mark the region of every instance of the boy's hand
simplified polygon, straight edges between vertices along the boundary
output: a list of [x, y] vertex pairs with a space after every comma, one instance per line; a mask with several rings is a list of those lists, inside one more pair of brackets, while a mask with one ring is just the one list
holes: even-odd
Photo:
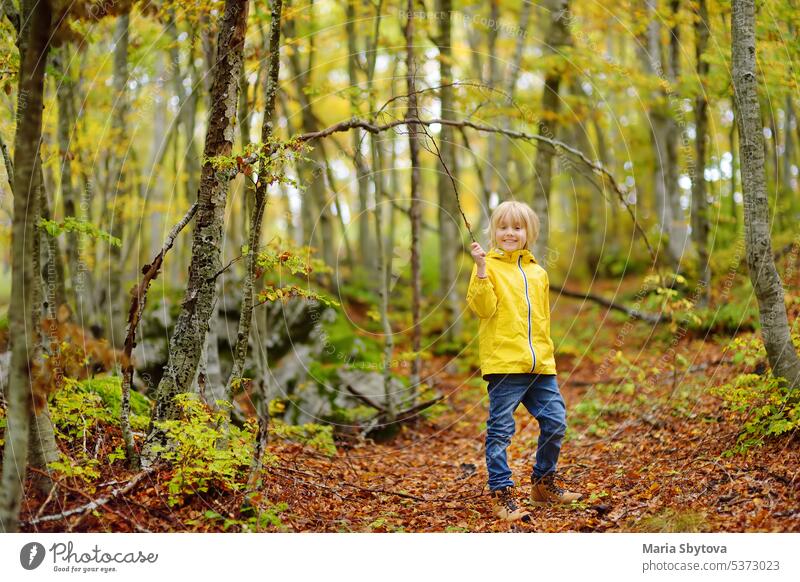
[[470, 247], [472, 256], [477, 266], [477, 273], [478, 277], [485, 278], [486, 276], [486, 263], [485, 259], [486, 253], [478, 242], [473, 242]]

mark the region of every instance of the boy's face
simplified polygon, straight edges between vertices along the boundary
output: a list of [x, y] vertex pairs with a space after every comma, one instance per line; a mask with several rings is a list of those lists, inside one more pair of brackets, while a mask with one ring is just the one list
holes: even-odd
[[525, 248], [527, 241], [527, 232], [524, 224], [516, 223], [508, 219], [503, 219], [498, 224], [495, 234], [495, 239], [499, 247], [507, 252], [511, 252]]

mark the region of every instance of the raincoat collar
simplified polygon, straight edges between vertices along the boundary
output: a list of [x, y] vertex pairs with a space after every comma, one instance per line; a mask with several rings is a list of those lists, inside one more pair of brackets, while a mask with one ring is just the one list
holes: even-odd
[[490, 250], [487, 254], [487, 257], [494, 258], [507, 262], [517, 262], [519, 257], [521, 256], [523, 262], [534, 263], [538, 263], [532, 253], [527, 249], [522, 249], [511, 252], [495, 247]]

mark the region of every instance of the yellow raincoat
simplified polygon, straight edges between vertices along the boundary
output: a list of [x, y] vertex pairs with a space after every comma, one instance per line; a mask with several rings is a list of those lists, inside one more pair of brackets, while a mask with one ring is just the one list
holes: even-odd
[[547, 273], [536, 261], [531, 252], [526, 249], [509, 252], [496, 248], [486, 254], [486, 279], [477, 278], [477, 264], [473, 268], [467, 294], [467, 305], [480, 318], [479, 335], [479, 354], [482, 375], [501, 373], [523, 373], [556, 374], [554, 347], [550, 334], [549, 281]]

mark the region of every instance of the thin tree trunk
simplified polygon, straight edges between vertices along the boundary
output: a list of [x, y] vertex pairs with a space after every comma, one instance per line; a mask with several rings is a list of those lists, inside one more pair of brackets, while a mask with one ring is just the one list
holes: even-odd
[[685, 257], [692, 254], [692, 243], [689, 231], [689, 225], [680, 201], [681, 197], [681, 191], [679, 185], [679, 143], [683, 129], [669, 109], [675, 109], [679, 108], [680, 96], [677, 91], [680, 75], [680, 34], [679, 19], [680, 0], [670, 0], [672, 25], [670, 29], [669, 41], [669, 53], [667, 74], [671, 88], [668, 100], [670, 104], [667, 108], [666, 157], [666, 175], [667, 199], [670, 206], [670, 215], [672, 220], [669, 230], [669, 245], [679, 271]]
[[[500, 29], [499, 22], [500, 11], [499, 0], [489, 0], [489, 23], [495, 23], [488, 26], [487, 39], [488, 86], [492, 89], [500, 88], [501, 83], [500, 75], [501, 71], [498, 65], [497, 44]], [[508, 185], [505, 181], [507, 177], [498, 168], [499, 143], [504, 137], [496, 135], [490, 135], [487, 140], [488, 146], [487, 156], [488, 164], [488, 176], [490, 192], [499, 195], [500, 199], [504, 200], [508, 191]]]
[[[734, 121], [731, 126], [729, 134], [730, 153], [732, 157], [731, 161], [730, 204], [730, 216], [732, 220], [732, 238], [735, 239], [739, 230], [739, 217], [738, 206], [735, 195], [737, 191], [737, 172], [740, 165], [737, 161], [738, 160], [736, 139], [738, 122]], [[732, 100], [731, 107], [735, 110], [735, 106]], [[734, 113], [734, 117], [739, 115]]]
[[[533, 199], [533, 208], [540, 219], [540, 234], [534, 246], [534, 254], [541, 265], [547, 267], [550, 248], [550, 218], [553, 160], [556, 151], [547, 145], [539, 144], [536, 151]], [[556, 137], [557, 123], [561, 99], [559, 93], [562, 77], [562, 71], [557, 69], [546, 74], [542, 98], [542, 116], [538, 124], [539, 135], [552, 139]], [[558, 48], [570, 43], [569, 19], [570, 11], [570, 0], [548, 0], [545, 4], [550, 20], [550, 24], [545, 41], [545, 53], [554, 54]]]
[[800, 196], [798, 196], [796, 185], [797, 181], [792, 176], [791, 170], [796, 161], [795, 154], [796, 150], [791, 130], [792, 126], [796, 123], [797, 119], [795, 114], [791, 95], [786, 95], [786, 102], [784, 128], [784, 149], [782, 157], [783, 161], [783, 182], [785, 195], [790, 197], [790, 201], [791, 215], [797, 216], [800, 208]]
[[708, 123], [708, 103], [706, 95], [706, 81], [709, 71], [708, 63], [703, 60], [709, 36], [709, 24], [706, 0], [697, 0], [697, 11], [694, 24], [695, 36], [695, 49], [697, 74], [700, 86], [695, 105], [695, 116], [696, 133], [694, 170], [692, 178], [692, 234], [698, 254], [699, 276], [703, 289], [700, 299], [700, 305], [707, 305], [710, 299], [711, 287], [711, 274], [708, 247], [710, 232], [705, 178], [704, 177], [707, 127]]
[[33, 263], [36, 223], [38, 219], [38, 177], [40, 161], [39, 150], [42, 132], [42, 118], [45, 63], [47, 59], [51, 26], [51, 8], [48, 0], [23, 0], [21, 5], [20, 62], [17, 116], [14, 155], [14, 214], [12, 226], [12, 285], [9, 315], [9, 337], [12, 351], [6, 400], [8, 404], [2, 476], [0, 483], [0, 532], [17, 532], [19, 524], [19, 516], [29, 448], [30, 415], [33, 411], [33, 393], [36, 388], [32, 381], [30, 354], [35, 354], [40, 305], [30, 304], [29, 295], [36, 284], [36, 274]]
[[[235, 346], [233, 352], [233, 365], [226, 384], [226, 396], [233, 403], [235, 385], [243, 378], [248, 350], [254, 301], [254, 292], [257, 275], [257, 259], [261, 243], [262, 222], [267, 200], [267, 188], [270, 182], [270, 176], [263, 170], [258, 171], [259, 178], [255, 188], [255, 201], [249, 228], [249, 247], [247, 257], [247, 270], [243, 281], [242, 302]], [[273, 0], [272, 5], [269, 44], [269, 55], [264, 115], [261, 135], [262, 155], [268, 158], [273, 153], [269, 143], [273, 135], [276, 98], [279, 84], [280, 62], [280, 38], [282, 14], [282, 0]]]
[[[419, 146], [417, 134], [419, 129], [414, 125], [407, 125], [409, 139], [409, 151], [411, 166], [410, 197], [411, 245], [412, 295], [412, 350], [415, 354], [412, 363], [410, 378], [412, 393], [412, 407], [416, 402], [416, 395], [419, 388], [421, 371], [421, 357], [420, 353], [422, 337], [420, 320], [421, 302], [421, 268], [420, 245], [421, 223]], [[413, 0], [407, 0], [407, 20], [405, 28], [406, 54], [406, 76], [408, 99], [407, 117], [416, 119], [418, 115], [416, 87], [416, 67], [414, 59], [414, 7]]]
[[[460, 215], [453, 186], [450, 175], [457, 179], [458, 173], [454, 139], [454, 129], [449, 126], [441, 126], [439, 151], [441, 158], [437, 176], [437, 186], [439, 201], [439, 211], [438, 215], [440, 232], [439, 241], [440, 247], [438, 255], [440, 259], [439, 296], [444, 300], [445, 314], [444, 326], [446, 339], [451, 342], [460, 337], [461, 327], [459, 292], [456, 284], [458, 260], [461, 250], [454, 242], [460, 240], [459, 221]], [[447, 85], [452, 82], [452, 31], [451, 26], [452, 0], [438, 0], [437, 11], [440, 29], [437, 43], [439, 52], [441, 117], [445, 119], [454, 117], [454, 103], [453, 88]], [[503, 175], [506, 175], [505, 166], [501, 166]], [[502, 143], [507, 144], [508, 140], [504, 139]]]
[[[647, 119], [652, 129], [651, 136], [654, 155], [653, 190], [653, 203], [661, 235], [666, 238], [665, 250], [670, 267], [677, 271], [680, 266], [681, 252], [682, 246], [674, 229], [679, 217], [673, 215], [672, 195], [677, 186], [677, 171], [674, 165], [677, 161], [675, 146], [674, 123], [670, 116], [669, 105], [669, 97], [664, 90], [655, 92], [650, 96], [654, 104], [648, 108]], [[658, 0], [646, 0], [648, 15], [647, 32], [643, 49], [639, 53], [644, 66], [650, 73], [662, 80], [667, 79], [669, 72], [665, 70], [665, 61], [662, 50], [660, 17], [658, 13]], [[671, 69], [670, 62], [667, 58], [667, 67]]]
[[[324, 171], [324, 160], [316, 148], [309, 153], [310, 161], [301, 161], [298, 165], [298, 171], [310, 194], [310, 200], [303, 199], [302, 204], [305, 244], [315, 246], [322, 251], [323, 259], [328, 266], [335, 267], [337, 254], [333, 234], [333, 221], [331, 207], [326, 198], [325, 185], [321, 176]], [[289, 53], [289, 60], [298, 100], [301, 108], [301, 124], [304, 132], [314, 131], [318, 125], [312, 106], [305, 89], [310, 83], [315, 51], [313, 34], [309, 39], [309, 56], [305, 67], [301, 63], [300, 56], [296, 50]], [[287, 23], [287, 37], [294, 37], [294, 23], [291, 19]], [[330, 285], [337, 286], [337, 282], [333, 280]], [[313, 209], [318, 213], [314, 217]]]
[[774, 263], [770, 234], [769, 210], [764, 165], [763, 135], [757, 89], [755, 15], [754, 0], [733, 0], [732, 27], [732, 76], [737, 106], [744, 201], [744, 214], [747, 261], [751, 281], [758, 300], [762, 337], [774, 376], [785, 379], [793, 389], [800, 385], [800, 360], [792, 342], [781, 280]]
[[[389, 288], [387, 274], [387, 259], [384, 247], [384, 234], [383, 215], [385, 196], [383, 185], [383, 173], [384, 165], [383, 161], [382, 142], [378, 136], [371, 136], [373, 167], [377, 176], [375, 181], [376, 189], [376, 208], [374, 213], [378, 268], [378, 285], [381, 302], [379, 307], [384, 335], [384, 358], [382, 371], [385, 397], [385, 405], [388, 422], [394, 422], [396, 412], [393, 395], [391, 389], [391, 363], [394, 345], [394, 339], [389, 316]], [[388, 207], [392, 213], [391, 202]]]
[[[505, 105], [509, 107], [513, 104], [516, 87], [520, 72], [530, 18], [534, 3], [528, 0], [522, 0], [522, 4], [518, 27], [516, 33], [516, 44], [513, 58], [511, 62], [505, 87], [507, 97]], [[510, 147], [511, 141], [507, 139], [502, 139], [499, 145], [498, 168], [500, 173], [505, 176], [510, 176], [509, 162], [510, 158]], [[511, 127], [508, 116], [504, 115], [501, 122], [503, 127], [507, 129]], [[522, 183], [524, 177], [518, 174], [516, 183]], [[448, 0], [451, 10], [452, 2]]]
[[346, 264], [351, 266], [355, 264], [353, 253], [348, 237], [347, 230], [347, 225], [344, 220], [343, 206], [339, 197], [339, 193], [324, 143], [320, 141], [319, 150], [324, 170], [325, 180], [328, 189], [331, 193], [331, 199], [333, 206], [336, 211], [336, 217], [341, 233], [341, 243], [344, 248]]
[[[128, 56], [130, 13], [124, 12], [118, 16], [114, 37], [113, 75], [114, 103], [111, 124], [115, 150], [112, 154], [111, 174], [112, 184], [106, 195], [111, 197], [109, 206], [113, 208], [110, 230], [111, 234], [122, 239], [124, 226], [124, 206], [129, 203], [128, 198], [129, 192], [127, 163], [128, 147], [127, 149], [128, 135], [127, 118], [129, 109], [128, 96]], [[123, 312], [123, 295], [121, 283], [124, 271], [124, 262], [121, 247], [111, 246], [109, 250], [108, 277], [104, 308], [107, 322], [106, 331], [110, 344], [116, 349], [123, 349], [125, 319]], [[133, 245], [130, 240], [124, 244]], [[122, 152], [118, 151], [122, 147]]]
[[[37, 331], [37, 347], [32, 359], [41, 362], [45, 353], [51, 366], [60, 367], [61, 349], [57, 335], [47, 335], [47, 331], [58, 322], [59, 308], [65, 301], [63, 264], [57, 239], [48, 235], [44, 229], [36, 229], [35, 269], [39, 275], [35, 280], [32, 296], [34, 304], [41, 307], [40, 316], [48, 322], [47, 328], [41, 326]], [[41, 492], [48, 494], [53, 486], [53, 481], [44, 475], [49, 473], [48, 464], [59, 459], [59, 453], [46, 397], [51, 387], [41, 386], [45, 393], [42, 398], [34, 400], [34, 410], [31, 415], [29, 464], [43, 472], [34, 476], [33, 480]], [[41, 157], [38, 164], [39, 214], [45, 219], [51, 220], [47, 190], [41, 170]], [[43, 262], [44, 268], [39, 268]]]
[[[160, 103], [153, 103], [153, 122], [154, 126], [148, 163], [146, 169], [147, 177], [142, 179], [141, 195], [146, 205], [159, 207], [164, 201], [165, 181], [161, 179], [161, 165], [171, 139], [177, 139], [177, 126], [168, 127], [167, 118], [167, 101], [162, 99]], [[163, 214], [159, 212], [144, 212], [138, 228], [149, 230], [151, 243], [148, 247], [142, 249], [139, 261], [140, 266], [146, 264], [157, 251], [157, 244], [162, 239], [165, 226]], [[165, 65], [167, 60], [163, 54], [158, 57], [155, 64], [155, 79], [163, 79], [167, 73]]]
[[[50, 236], [44, 229], [36, 229], [40, 240], [40, 247], [42, 266], [40, 275], [43, 284], [42, 309], [54, 317], [58, 307], [66, 303], [65, 272], [60, 245], [57, 237]], [[50, 210], [50, 201], [43, 177], [40, 176], [41, 187], [40, 192], [40, 215], [42, 219], [52, 220], [52, 214]]]
[[208, 126], [204, 151], [203, 164], [188, 283], [181, 309], [170, 343], [168, 362], [156, 393], [157, 402], [153, 412], [150, 429], [142, 455], [143, 462], [150, 463], [157, 455], [152, 446], [165, 442], [165, 435], [155, 424], [161, 420], [177, 418], [179, 412], [173, 398], [189, 390], [197, 368], [207, 333], [215, 299], [217, 277], [222, 268], [221, 262], [224, 216], [230, 178], [228, 172], [217, 172], [209, 159], [218, 156], [229, 156], [233, 146], [241, 69], [243, 65], [243, 52], [249, 3], [245, 0], [226, 0], [224, 15], [219, 28], [218, 57], [215, 67]]
[[[353, 158], [356, 175], [356, 181], [359, 205], [358, 223], [359, 251], [361, 263], [371, 270], [374, 264], [374, 255], [369, 226], [369, 190], [368, 171], [361, 148], [363, 132], [359, 130], [351, 133], [351, 142], [353, 149]], [[350, 103], [352, 115], [358, 117], [359, 111], [358, 103], [363, 99], [355, 93], [359, 88], [359, 82], [357, 72], [357, 61], [359, 53], [357, 46], [356, 15], [356, 0], [347, 0], [345, 17], [348, 48], [348, 58], [347, 67], [350, 86]]]

